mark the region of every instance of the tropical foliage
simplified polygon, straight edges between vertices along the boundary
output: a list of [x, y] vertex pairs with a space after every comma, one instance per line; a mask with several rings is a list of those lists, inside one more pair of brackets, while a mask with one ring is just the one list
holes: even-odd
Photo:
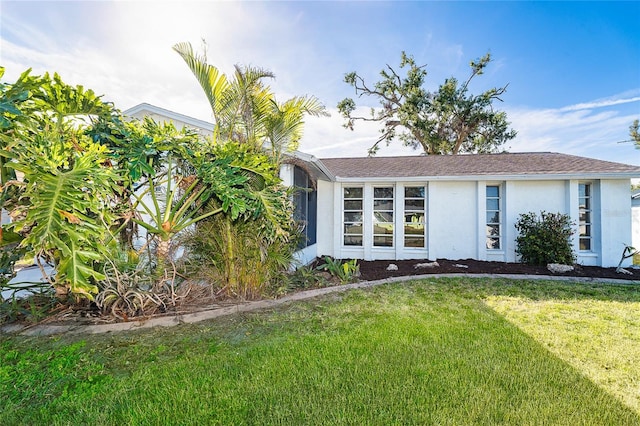
[[72, 293], [76, 300], [93, 299], [106, 311], [123, 318], [164, 309], [180, 297], [179, 285], [186, 271], [177, 268], [198, 264], [197, 272], [201, 277], [205, 268], [213, 268], [211, 287], [218, 296], [256, 298], [273, 289], [290, 266], [297, 238], [290, 192], [280, 184], [279, 165], [285, 153], [296, 149], [302, 134], [304, 115], [325, 115], [324, 107], [314, 97], [295, 97], [280, 104], [264, 81], [274, 75], [259, 68], [237, 66], [231, 80], [193, 52], [189, 44], [174, 46], [198, 79], [211, 106], [216, 128], [208, 139], [192, 131], [148, 120], [125, 120], [119, 110], [82, 86], [67, 85], [58, 75], [33, 76], [27, 69], [14, 84], [0, 83], [0, 169], [2, 173], [0, 206], [10, 213], [13, 223], [4, 231], [19, 248], [2, 257], [3, 277], [10, 276], [4, 269], [11, 269], [19, 249], [35, 261], [59, 298]]
[[281, 159], [283, 154], [296, 149], [302, 135], [303, 119], [305, 115], [318, 116], [327, 114], [323, 105], [314, 96], [294, 97], [280, 104], [263, 80], [275, 77], [270, 71], [255, 67], [244, 67], [236, 65], [233, 79], [229, 79], [214, 66], [208, 63], [205, 55], [197, 54], [189, 43], [179, 43], [174, 46], [174, 50], [181, 56], [201, 86], [210, 105], [215, 124], [215, 134], [218, 141], [235, 141], [248, 145], [255, 151], [267, 151], [277, 164]]
[[79, 86], [73, 87], [65, 84], [57, 74], [32, 77], [27, 70], [13, 87], [24, 87], [28, 94], [15, 98], [14, 109], [5, 114], [17, 118], [2, 130], [2, 155], [6, 160], [4, 167], [22, 173], [22, 179], [4, 182], [5, 197], [3, 206], [9, 209], [14, 220], [12, 228], [24, 237], [21, 244], [41, 267], [44, 262], [53, 264], [57, 274], [45, 276], [51, 284], [64, 292], [68, 288], [73, 292], [91, 298], [98, 290], [96, 282], [104, 277], [95, 266], [109, 256], [108, 225], [111, 221], [109, 208], [111, 195], [116, 191], [117, 177], [110, 168], [102, 166], [107, 159], [107, 148], [95, 143], [83, 132], [92, 116], [109, 115], [113, 107], [104, 103], [91, 91]]
[[[274, 278], [280, 278], [290, 263], [297, 237], [295, 227], [292, 221], [293, 213], [290, 194], [281, 186], [277, 168], [286, 153], [295, 150], [302, 135], [303, 119], [305, 115], [326, 115], [325, 109], [315, 97], [295, 97], [280, 104], [264, 80], [275, 76], [269, 71], [260, 68], [236, 66], [233, 78], [229, 78], [208, 62], [205, 55], [196, 54], [189, 43], [179, 43], [173, 49], [181, 56], [201, 86], [210, 105], [215, 124], [214, 138], [216, 157], [233, 159], [230, 165], [239, 168], [247, 178], [246, 184], [252, 195], [242, 199], [252, 204], [245, 212], [239, 212], [239, 205], [229, 214], [196, 226], [192, 241], [185, 243], [191, 248], [193, 256], [200, 256], [199, 265], [212, 265], [216, 278], [222, 282], [221, 293], [250, 298], [256, 297], [267, 288], [272, 287]], [[252, 219], [248, 223], [241, 219]]]

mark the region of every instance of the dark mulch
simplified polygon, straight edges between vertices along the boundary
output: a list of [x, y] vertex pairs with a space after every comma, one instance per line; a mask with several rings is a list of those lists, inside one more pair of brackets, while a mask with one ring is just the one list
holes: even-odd
[[[438, 266], [427, 268], [415, 268], [416, 264], [431, 262], [434, 260], [365, 261], [359, 260], [361, 280], [375, 280], [393, 277], [413, 275], [457, 273], [462, 274], [498, 274], [547, 275], [596, 278], [615, 279], [634, 281], [640, 281], [640, 269], [627, 268], [633, 275], [621, 273], [616, 273], [616, 268], [607, 268], [575, 265], [574, 270], [570, 272], [553, 274], [544, 266], [535, 266], [518, 263], [480, 261], [471, 259], [457, 260], [437, 259]], [[395, 264], [398, 268], [397, 272], [387, 270], [390, 264]]]

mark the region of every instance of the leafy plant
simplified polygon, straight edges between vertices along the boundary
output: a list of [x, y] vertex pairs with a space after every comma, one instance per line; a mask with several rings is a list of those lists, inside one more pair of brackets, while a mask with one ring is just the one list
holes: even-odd
[[[94, 281], [102, 279], [103, 275], [93, 267], [93, 261], [101, 261], [108, 256], [106, 241], [109, 234], [106, 226], [111, 220], [105, 207], [115, 178], [109, 170], [100, 166], [105, 159], [105, 148], [94, 144], [88, 144], [84, 150], [69, 158], [59, 157], [60, 166], [53, 165], [54, 158], [45, 156], [46, 145], [32, 147], [34, 154], [30, 162], [18, 162], [9, 164], [15, 169], [24, 173], [25, 181], [24, 197], [29, 197], [29, 202], [24, 219], [18, 221], [13, 225], [14, 231], [27, 234], [21, 244], [39, 262], [46, 260], [53, 263], [57, 271], [56, 275], [47, 278], [54, 287], [69, 287], [73, 293], [82, 294], [89, 298], [98, 291]], [[71, 164], [64, 166], [70, 160]]]
[[35, 282], [31, 283], [5, 284], [0, 287], [0, 291], [6, 292], [4, 296], [0, 297], [0, 324], [7, 322], [7, 323], [16, 321], [37, 322], [41, 320], [51, 313], [58, 304], [54, 294], [48, 283]]
[[543, 211], [538, 215], [532, 212], [520, 215], [515, 225], [516, 230], [520, 233], [516, 239], [516, 251], [521, 257], [523, 263], [538, 265], [545, 265], [549, 263], [573, 264], [576, 259], [570, 240], [574, 232], [573, 228], [574, 224], [568, 215], [559, 213], [550, 213]]
[[100, 284], [102, 288], [95, 298], [96, 304], [103, 312], [107, 312], [116, 317], [125, 320], [135, 316], [152, 314], [165, 307], [166, 303], [160, 292], [154, 291], [152, 279], [140, 269], [120, 268], [110, 261], [105, 268], [105, 277]]
[[640, 251], [639, 251], [633, 247], [625, 244], [625, 246], [621, 255], [621, 258], [618, 265], [617, 264], [616, 271], [617, 273], [621, 273], [630, 272], [621, 267], [623, 266], [622, 265], [625, 260], [629, 258], [632, 258], [640, 253]]
[[[147, 218], [133, 218], [134, 222], [146, 229], [152, 236], [158, 240], [157, 249], [157, 255], [159, 260], [166, 263], [170, 261], [171, 257], [170, 251], [172, 238], [181, 231], [201, 220], [223, 211], [223, 207], [202, 212], [198, 209], [207, 201], [202, 197], [207, 189], [195, 176], [176, 176], [174, 180], [174, 165], [170, 159], [167, 162], [167, 170], [165, 178], [155, 183], [153, 178], [149, 180], [147, 185], [141, 192], [132, 194], [135, 199], [134, 209], [139, 207]], [[161, 190], [165, 195], [160, 200], [158, 194]], [[148, 218], [149, 222], [143, 220]]]
[[[107, 147], [92, 142], [83, 130], [90, 117], [110, 114], [113, 109], [91, 91], [79, 86], [67, 86], [56, 73], [52, 76], [32, 77], [26, 71], [15, 84], [29, 87], [28, 95], [15, 98], [22, 101], [13, 105], [20, 113], [19, 120], [12, 121], [10, 127], [2, 129], [1, 138], [3, 144], [0, 155], [9, 161], [4, 166], [23, 173], [23, 180], [6, 182], [3, 191], [3, 203], [10, 188], [18, 189], [12, 193], [12, 217], [18, 219], [12, 224], [13, 230], [24, 236], [20, 246], [42, 266], [42, 262], [50, 262], [56, 268], [56, 274], [51, 276], [43, 274], [53, 286], [65, 293], [69, 288], [73, 293], [90, 298], [97, 292], [96, 281], [103, 278], [96, 264], [108, 257], [107, 241], [111, 219], [109, 212], [110, 197], [116, 190], [116, 176], [107, 165]], [[7, 112], [16, 116], [17, 111], [12, 110]]]
[[215, 135], [217, 140], [238, 142], [248, 146], [255, 152], [265, 151], [270, 153], [272, 162], [276, 164], [280, 162], [283, 153], [296, 150], [301, 137], [305, 115], [318, 116], [327, 115], [325, 108], [314, 96], [294, 97], [282, 103], [278, 102], [270, 88], [263, 83], [266, 78], [274, 78], [273, 72], [260, 68], [236, 66], [233, 78], [229, 78], [216, 67], [207, 63], [206, 55], [197, 54], [189, 43], [178, 43], [173, 48], [182, 58], [200, 84], [210, 105], [215, 122]]
[[318, 287], [324, 287], [327, 283], [323, 276], [319, 274], [317, 269], [306, 265], [302, 265], [288, 275], [288, 289], [293, 290], [301, 289], [303, 290]]
[[339, 280], [342, 285], [356, 280], [359, 275], [359, 266], [357, 263], [357, 259], [353, 259], [348, 261], [343, 261], [339, 259], [334, 259], [328, 256], [324, 256], [324, 263], [318, 266], [317, 269], [329, 272], [333, 276]]
[[187, 257], [192, 273], [203, 278], [211, 285], [212, 295], [219, 298], [230, 297], [245, 299], [254, 299], [272, 293], [285, 277], [284, 275], [291, 263], [295, 245], [282, 238], [269, 239], [257, 232], [266, 220], [262, 217], [252, 220], [241, 220], [231, 221], [226, 215], [218, 215], [198, 223], [193, 230], [185, 235], [183, 242], [187, 250]]

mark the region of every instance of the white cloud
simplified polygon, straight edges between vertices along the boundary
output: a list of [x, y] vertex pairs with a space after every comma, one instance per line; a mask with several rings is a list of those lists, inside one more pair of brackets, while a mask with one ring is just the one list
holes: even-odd
[[[41, 14], [24, 16], [35, 3], [23, 2], [7, 2], [3, 3], [0, 63], [7, 68], [4, 80], [11, 81], [27, 68], [34, 67], [34, 74], [57, 70], [67, 83], [85, 85], [123, 109], [145, 102], [205, 120], [211, 120], [209, 107], [200, 87], [178, 55], [170, 49], [176, 42], [189, 41], [198, 49], [203, 38], [207, 41], [209, 61], [230, 74], [235, 63], [262, 66], [275, 72], [277, 79], [272, 86], [281, 101], [294, 95], [315, 94], [331, 108], [331, 117], [308, 118], [305, 134], [300, 149], [320, 157], [363, 156], [379, 136], [379, 126], [374, 123], [357, 123], [355, 131], [343, 129], [343, 120], [332, 104], [353, 93], [341, 80], [345, 71], [369, 69], [373, 78], [388, 59], [393, 66], [399, 58], [398, 35], [382, 47], [367, 37], [354, 37], [348, 43], [326, 36], [336, 29], [324, 28], [323, 21], [295, 3], [229, 2], [161, 2], [68, 2], [38, 3]], [[640, 151], [634, 150], [632, 145], [615, 143], [628, 138], [628, 127], [639, 114], [640, 91], [636, 89], [623, 94], [555, 109], [504, 106], [512, 125], [520, 134], [506, 148], [511, 151], [557, 151], [636, 164], [640, 163]], [[452, 74], [464, 73], [468, 69], [465, 45], [448, 43], [425, 31], [419, 51], [411, 52], [418, 46], [406, 46], [407, 52], [416, 54], [416, 62], [428, 61], [429, 82], [438, 82]], [[381, 147], [379, 155], [413, 155], [419, 153], [398, 143]], [[491, 68], [492, 72], [501, 67], [499, 62]]]
[[605, 107], [630, 103], [636, 102], [640, 101], [640, 96], [624, 99], [613, 99], [601, 100], [573, 105], [561, 108], [560, 111], [564, 112], [567, 111], [576, 111], [588, 109], [592, 109]]
[[[604, 107], [612, 105], [599, 102], [601, 110], [590, 110], [570, 108], [546, 109], [518, 108], [506, 109], [511, 126], [518, 131], [518, 136], [503, 147], [510, 152], [538, 152], [545, 151], [558, 152], [619, 162], [640, 165], [640, 152], [630, 143], [617, 143], [628, 139], [628, 127], [637, 116], [631, 113]], [[347, 130], [342, 125], [344, 121], [336, 109], [330, 109], [331, 117], [308, 118], [306, 122], [305, 133], [300, 149], [317, 157], [366, 156], [368, 150], [379, 136], [379, 124], [371, 122], [357, 122], [354, 131]], [[404, 146], [398, 141], [388, 146], [383, 145], [378, 155], [382, 156], [399, 155], [416, 155], [420, 152]], [[364, 115], [368, 114], [368, 108], [359, 108], [357, 112]], [[638, 102], [627, 99], [627, 103]], [[590, 101], [591, 106], [597, 104]]]
[[614, 108], [609, 107], [640, 102], [640, 97], [626, 98], [612, 97], [611, 99], [590, 102], [554, 109], [532, 109], [528, 108], [506, 109], [513, 128], [519, 132], [517, 138], [509, 144], [508, 150], [514, 152], [539, 151], [554, 151], [632, 164], [640, 164], [640, 151], [635, 150], [632, 143], [619, 143], [629, 139], [628, 131], [629, 125], [639, 116], [632, 109]]

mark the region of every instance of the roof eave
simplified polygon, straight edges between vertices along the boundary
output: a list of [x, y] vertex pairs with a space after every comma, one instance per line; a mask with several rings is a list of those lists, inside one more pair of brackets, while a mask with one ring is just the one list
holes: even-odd
[[394, 181], [409, 182], [440, 181], [495, 181], [499, 180], [503, 181], [548, 180], [585, 180], [604, 179], [623, 180], [635, 178], [640, 178], [640, 174], [636, 173], [595, 173], [577, 173], [555, 174], [517, 174], [513, 175], [503, 174], [490, 174], [439, 176], [414, 176], [396, 177], [392, 176], [368, 177], [347, 177], [335, 176], [334, 180], [337, 182], [361, 182], [396, 182]]
[[127, 116], [133, 116], [133, 115], [144, 111], [159, 115], [164, 116], [172, 120], [180, 121], [195, 127], [199, 127], [205, 130], [213, 132], [214, 128], [214, 124], [209, 122], [192, 117], [150, 104], [146, 103], [142, 103], [123, 111], [123, 114]]
[[315, 156], [298, 151], [295, 151], [285, 154], [300, 160], [310, 165], [319, 172], [319, 178], [324, 176], [324, 180], [331, 181], [335, 181], [336, 178], [332, 172], [326, 167], [322, 161]]

